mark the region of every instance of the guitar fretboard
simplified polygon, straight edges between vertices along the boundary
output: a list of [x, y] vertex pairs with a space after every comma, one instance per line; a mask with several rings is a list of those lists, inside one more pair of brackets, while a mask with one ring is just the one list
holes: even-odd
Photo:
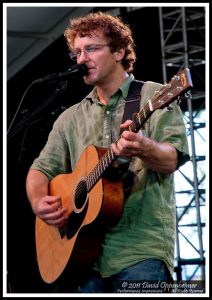
[[109, 148], [109, 150], [103, 155], [98, 163], [92, 171], [87, 175], [86, 179], [87, 187], [87, 191], [89, 192], [99, 179], [108, 167], [116, 158], [117, 157], [113, 152], [111, 148]]

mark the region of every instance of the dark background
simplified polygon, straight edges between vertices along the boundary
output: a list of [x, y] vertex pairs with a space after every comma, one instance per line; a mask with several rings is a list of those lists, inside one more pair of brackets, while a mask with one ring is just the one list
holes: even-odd
[[[67, 291], [69, 278], [64, 275], [59, 280], [52, 284], [45, 284], [40, 277], [37, 266], [35, 248], [35, 218], [28, 201], [25, 190], [25, 181], [28, 169], [34, 159], [39, 153], [45, 143], [54, 121], [63, 110], [78, 102], [90, 91], [91, 87], [85, 85], [81, 79], [72, 79], [67, 82], [67, 87], [64, 93], [58, 95], [52, 103], [41, 109], [41, 105], [45, 105], [55, 92], [58, 87], [55, 83], [39, 85], [33, 84], [25, 96], [18, 114], [13, 125], [13, 130], [20, 126], [20, 121], [26, 118], [30, 122], [22, 125], [20, 130], [8, 137], [7, 146], [7, 252], [8, 292], [17, 293], [39, 293]], [[163, 83], [158, 8], [156, 7], [147, 8], [137, 10], [127, 13], [124, 7], [122, 10], [122, 15], [123, 20], [130, 24], [133, 32], [136, 45], [137, 61], [135, 68], [134, 74], [137, 79], [155, 81]], [[24, 93], [34, 80], [55, 73], [64, 71], [68, 69], [74, 64], [68, 57], [68, 48], [62, 32], [61, 37], [57, 40], [11, 79], [7, 82], [7, 118], [9, 127], [19, 105]], [[36, 109], [41, 111], [34, 116]]]

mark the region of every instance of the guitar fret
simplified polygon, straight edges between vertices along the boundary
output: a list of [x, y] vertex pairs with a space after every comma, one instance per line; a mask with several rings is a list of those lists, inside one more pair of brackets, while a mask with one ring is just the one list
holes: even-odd
[[100, 168], [102, 174], [103, 172], [103, 166], [101, 162], [100, 163]]
[[[105, 160], [106, 160], [106, 165], [109, 165], [109, 156], [108, 155], [106, 155]], [[106, 153], [107, 154], [107, 153]]]
[[91, 172], [89, 176], [90, 187], [91, 185], [92, 187], [93, 181], [93, 173]]
[[150, 111], [153, 111], [153, 107], [151, 99], [149, 100], [148, 100]]
[[[144, 107], [142, 110], [145, 118], [146, 118], [146, 113]], [[140, 121], [140, 123], [141, 123], [141, 122]]]
[[111, 149], [108, 151], [108, 155], [109, 161], [110, 162], [113, 160], [114, 156], [114, 154]]
[[101, 174], [100, 167], [98, 163], [97, 168], [98, 176], [102, 175]]
[[140, 115], [138, 112], [137, 116], [139, 120], [139, 124], [141, 124], [141, 120]]
[[93, 171], [92, 176], [92, 185], [95, 181], [95, 173]]
[[86, 180], [87, 191], [88, 190], [89, 191], [91, 186], [90, 179], [90, 175], [88, 175], [85, 180]]
[[96, 178], [95, 173], [96, 173], [95, 170], [95, 168], [92, 172], [92, 183], [94, 183]]
[[130, 127], [131, 127], [131, 131], [134, 132], [136, 131], [136, 125], [134, 120], [134, 124], [133, 122]]
[[107, 155], [105, 155], [105, 156], [102, 162], [103, 162], [103, 167], [104, 169], [103, 170], [104, 172], [107, 166]]
[[[94, 174], [93, 178], [94, 183], [95, 181], [95, 179], [100, 176], [101, 172], [100, 171], [100, 165], [98, 164], [93, 171]], [[96, 173], [97, 175], [96, 177], [95, 175]]]

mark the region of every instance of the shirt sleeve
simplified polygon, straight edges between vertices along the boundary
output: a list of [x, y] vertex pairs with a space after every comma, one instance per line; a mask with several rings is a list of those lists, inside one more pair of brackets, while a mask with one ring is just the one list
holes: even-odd
[[[190, 159], [188, 147], [188, 144], [185, 125], [182, 112], [179, 106], [175, 100], [170, 105], [173, 110], [167, 111], [166, 107], [162, 109], [158, 109], [154, 111], [146, 123], [145, 130], [147, 136], [159, 142], [167, 142], [174, 146], [178, 153], [178, 160], [177, 169]], [[154, 93], [153, 91], [158, 90], [162, 86], [152, 82], [147, 82], [146, 89], [150, 92], [144, 92], [143, 105], [145, 105]]]
[[47, 143], [41, 151], [39, 155], [33, 162], [30, 168], [32, 169], [36, 169], [44, 173], [50, 180], [57, 175], [64, 173], [71, 173], [71, 166], [69, 150], [68, 143], [65, 136], [63, 128], [63, 120], [65, 115], [64, 111], [58, 118], [55, 122], [51, 131], [48, 137]]

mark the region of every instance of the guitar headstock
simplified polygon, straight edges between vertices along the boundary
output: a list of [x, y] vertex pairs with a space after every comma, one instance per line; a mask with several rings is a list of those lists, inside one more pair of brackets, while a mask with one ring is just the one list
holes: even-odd
[[180, 72], [178, 74], [174, 75], [170, 82], [162, 86], [160, 90], [155, 92], [155, 94], [151, 102], [152, 110], [161, 109], [168, 106], [171, 102], [172, 102], [180, 95], [184, 93], [193, 86], [191, 77], [190, 72], [190, 71], [187, 67]]

